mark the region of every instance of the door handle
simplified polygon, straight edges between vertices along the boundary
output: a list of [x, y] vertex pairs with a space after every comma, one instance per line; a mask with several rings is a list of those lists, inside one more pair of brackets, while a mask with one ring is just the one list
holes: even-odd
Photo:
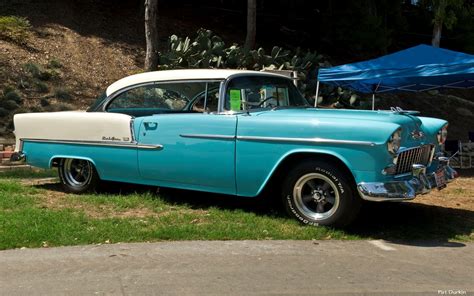
[[146, 130], [156, 130], [158, 125], [158, 123], [156, 122], [144, 122], [145, 131]]

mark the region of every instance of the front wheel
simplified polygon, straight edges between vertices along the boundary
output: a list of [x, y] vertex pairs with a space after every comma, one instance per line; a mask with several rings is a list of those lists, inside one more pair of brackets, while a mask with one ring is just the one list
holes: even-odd
[[68, 192], [79, 194], [82, 193], [91, 192], [95, 191], [97, 187], [100, 180], [96, 170], [94, 166], [90, 161], [79, 159], [62, 159], [59, 164], [59, 176], [64, 189]]
[[285, 208], [290, 215], [295, 217], [302, 223], [315, 226], [320, 225], [333, 226], [340, 227], [345, 226], [352, 222], [359, 212], [361, 202], [359, 197], [355, 194], [349, 178], [332, 164], [320, 161], [308, 161], [293, 168], [289, 173], [284, 181], [282, 191]]

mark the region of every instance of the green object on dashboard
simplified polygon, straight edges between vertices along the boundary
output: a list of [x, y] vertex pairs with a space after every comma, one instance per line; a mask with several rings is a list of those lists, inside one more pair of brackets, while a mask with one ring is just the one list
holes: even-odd
[[240, 111], [241, 109], [241, 93], [240, 89], [231, 89], [230, 92], [230, 106], [232, 111]]

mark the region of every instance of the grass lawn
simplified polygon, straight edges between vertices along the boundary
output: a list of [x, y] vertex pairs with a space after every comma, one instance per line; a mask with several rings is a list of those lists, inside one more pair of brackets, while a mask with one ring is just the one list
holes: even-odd
[[[369, 204], [365, 205], [358, 220], [349, 229], [339, 230], [324, 227], [307, 227], [286, 216], [276, 204], [266, 199], [247, 199], [189, 191], [164, 189], [157, 193], [155, 188], [110, 183], [105, 193], [89, 195], [64, 194], [59, 184], [32, 185], [31, 179], [55, 176], [55, 172], [23, 170], [0, 173], [0, 249], [27, 247], [44, 247], [85, 244], [170, 240], [232, 240], [255, 239], [365, 239], [408, 240], [467, 241], [474, 240], [474, 212], [471, 207], [474, 200], [474, 178], [460, 178], [445, 191], [422, 197], [421, 202], [381, 204]], [[444, 205], [438, 201], [441, 193], [452, 201], [458, 199], [460, 203]]]

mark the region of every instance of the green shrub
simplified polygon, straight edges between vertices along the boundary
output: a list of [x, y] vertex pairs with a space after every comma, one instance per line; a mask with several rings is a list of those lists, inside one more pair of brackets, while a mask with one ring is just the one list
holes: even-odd
[[40, 101], [40, 105], [43, 107], [46, 107], [50, 105], [50, 104], [49, 100], [45, 99], [41, 99]]
[[31, 85], [31, 81], [30, 83], [29, 78], [28, 80], [22, 79], [19, 80], [17, 84], [18, 88], [23, 89], [29, 89]]
[[43, 93], [47, 93], [49, 90], [49, 88], [47, 84], [41, 81], [36, 81], [35, 83], [35, 87], [37, 91]]
[[24, 64], [24, 68], [27, 72], [31, 74], [32, 77], [37, 78], [40, 76], [41, 70], [39, 65], [35, 63], [31, 62], [27, 62], [29, 63]]
[[74, 97], [70, 94], [69, 90], [63, 88], [59, 88], [55, 90], [54, 95], [57, 99], [60, 99], [65, 101], [69, 101]]
[[24, 69], [29, 73], [30, 73], [32, 77], [43, 81], [46, 81], [59, 77], [59, 72], [55, 70], [46, 70], [41, 66], [35, 63], [29, 62], [24, 65]]
[[15, 88], [12, 86], [8, 85], [3, 88], [3, 93], [4, 95], [12, 91], [15, 91]]
[[41, 80], [46, 81], [50, 80], [53, 76], [52, 72], [48, 71], [41, 70], [36, 78], [40, 79]]
[[4, 108], [2, 107], [0, 107], [0, 117], [4, 117], [10, 114], [10, 112]]
[[48, 68], [57, 69], [62, 68], [63, 66], [60, 60], [59, 60], [55, 58], [51, 59], [48, 63]]
[[10, 92], [5, 93], [4, 98], [5, 100], [9, 100], [13, 101], [17, 103], [21, 103], [22, 101], [22, 99], [20, 95], [17, 91], [13, 90], [9, 91]]
[[0, 103], [1, 107], [5, 108], [7, 110], [14, 110], [18, 108], [20, 106], [13, 100], [5, 100]]
[[8, 40], [17, 43], [21, 44], [25, 44], [29, 36], [31, 30], [31, 26], [29, 22], [26, 18], [22, 17], [12, 16], [0, 16], [0, 39]]

